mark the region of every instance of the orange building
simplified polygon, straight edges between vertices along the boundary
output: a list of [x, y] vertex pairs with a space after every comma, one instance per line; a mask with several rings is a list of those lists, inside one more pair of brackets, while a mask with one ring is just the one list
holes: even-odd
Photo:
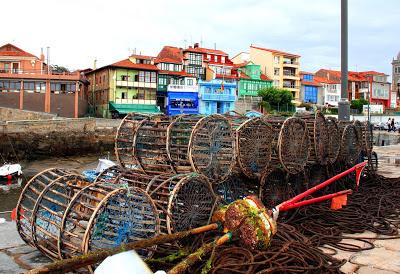
[[70, 72], [59, 72], [51, 71], [45, 62], [43, 53], [41, 53], [40, 58], [17, 47], [11, 44], [0, 46], [0, 107], [18, 108], [18, 109], [44, 112], [56, 114], [63, 117], [79, 117], [85, 115], [87, 111], [87, 102], [84, 95], [85, 81], [80, 71]]

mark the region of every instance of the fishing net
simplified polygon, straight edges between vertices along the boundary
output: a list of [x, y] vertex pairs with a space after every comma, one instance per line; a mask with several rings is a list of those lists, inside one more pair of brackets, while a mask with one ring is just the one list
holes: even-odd
[[351, 166], [355, 164], [359, 160], [361, 151], [361, 146], [359, 138], [359, 134], [357, 132], [356, 128], [353, 124], [340, 121], [338, 124], [341, 135], [341, 142], [340, 151], [338, 159], [346, 164]]
[[328, 162], [332, 164], [337, 160], [340, 150], [340, 141], [341, 137], [337, 123], [337, 119], [333, 117], [327, 117], [326, 119], [327, 129], [329, 134], [328, 135], [329, 139], [328, 146], [327, 151], [328, 149]]
[[115, 141], [115, 152], [116, 158], [119, 164], [124, 167], [128, 168], [132, 168], [136, 166], [137, 162], [134, 157], [133, 152], [133, 139], [136, 131], [140, 122], [149, 117], [149, 116], [137, 113], [128, 113], [125, 117], [121, 122], [117, 130]]

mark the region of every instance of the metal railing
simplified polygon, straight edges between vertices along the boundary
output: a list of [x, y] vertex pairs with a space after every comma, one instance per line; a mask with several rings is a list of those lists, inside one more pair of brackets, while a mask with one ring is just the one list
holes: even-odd
[[11, 74], [30, 74], [51, 75], [79, 75], [79, 72], [64, 72], [50, 71], [49, 74], [47, 70], [28, 70], [16, 69], [12, 69], [10, 68], [6, 69], [2, 68], [4, 69], [0, 69], [0, 73]]
[[284, 59], [283, 64], [286, 64], [299, 65], [299, 62], [292, 61], [288, 60], [285, 60]]

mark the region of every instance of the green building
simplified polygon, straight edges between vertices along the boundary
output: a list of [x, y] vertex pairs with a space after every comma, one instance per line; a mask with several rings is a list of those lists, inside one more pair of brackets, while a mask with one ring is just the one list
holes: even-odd
[[96, 69], [85, 74], [90, 83], [88, 89], [88, 94], [89, 110], [91, 114], [98, 117], [111, 118], [124, 117], [128, 112], [151, 113], [159, 113], [160, 109], [157, 105], [157, 99], [156, 97], [158, 69], [153, 62], [154, 57], [138, 55], [132, 55], [127, 59]]
[[237, 69], [238, 73], [238, 97], [251, 96], [258, 96], [258, 91], [263, 88], [272, 87], [272, 80], [270, 79], [264, 74], [261, 71], [260, 65], [257, 65], [251, 62], [244, 63], [235, 65]]

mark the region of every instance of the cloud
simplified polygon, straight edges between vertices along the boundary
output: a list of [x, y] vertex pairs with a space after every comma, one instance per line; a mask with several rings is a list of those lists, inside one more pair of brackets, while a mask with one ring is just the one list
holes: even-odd
[[[125, 58], [134, 50], [143, 54], [156, 55], [164, 45], [184, 46], [202, 40], [204, 46], [213, 48], [215, 43], [221, 49], [233, 55], [241, 51], [247, 51], [250, 44], [258, 45], [296, 53], [302, 55], [302, 70], [314, 71], [322, 67], [340, 68], [340, 1], [330, 0], [244, 0], [240, 1], [222, 0], [185, 1], [181, 0], [153, 0], [141, 1], [119, 0], [55, 1], [47, 0], [37, 1], [21, 0], [2, 3], [2, 10], [7, 11], [19, 10], [17, 20], [14, 12], [2, 12], [2, 21], [8, 23], [2, 26], [0, 38], [2, 43], [12, 42], [33, 54], [39, 55], [41, 47], [51, 46], [51, 63], [63, 65], [72, 68], [84, 68], [92, 66], [94, 58], [98, 59], [98, 65], [105, 65]], [[351, 69], [374, 69], [391, 74], [391, 59], [400, 50], [398, 20], [400, 16], [400, 7], [397, 0], [388, 0], [379, 3], [371, 0], [350, 0], [349, 5], [349, 65]]]

